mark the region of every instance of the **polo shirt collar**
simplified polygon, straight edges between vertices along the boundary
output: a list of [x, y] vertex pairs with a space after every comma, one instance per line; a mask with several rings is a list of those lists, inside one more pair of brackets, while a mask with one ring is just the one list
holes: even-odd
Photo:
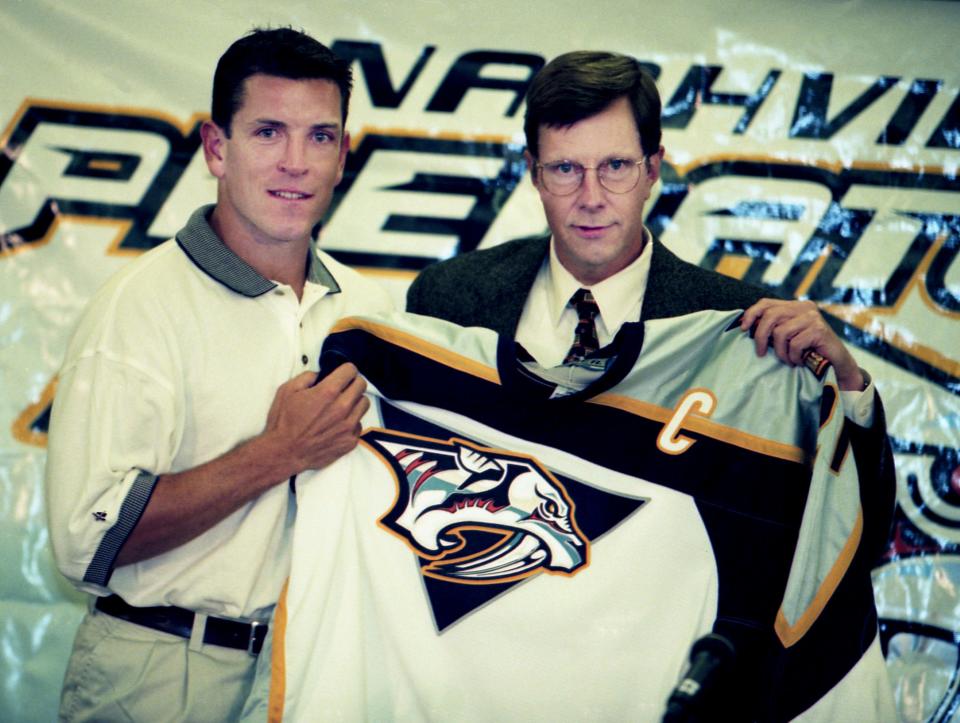
[[[224, 243], [209, 224], [208, 218], [215, 205], [206, 205], [195, 210], [184, 227], [176, 234], [176, 241], [193, 263], [201, 270], [212, 278], [235, 292], [251, 298], [257, 297], [270, 291], [277, 287], [277, 283], [267, 279], [241, 258]], [[341, 289], [333, 276], [319, 258], [315, 246], [311, 244], [307, 281], [326, 287], [329, 293], [339, 293]]]

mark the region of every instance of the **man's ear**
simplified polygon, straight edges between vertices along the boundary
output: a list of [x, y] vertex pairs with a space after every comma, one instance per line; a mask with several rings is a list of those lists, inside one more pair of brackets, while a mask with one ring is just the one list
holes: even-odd
[[537, 161], [528, 150], [524, 150], [524, 157], [532, 184], [539, 190], [539, 184], [537, 170]]
[[648, 156], [646, 163], [646, 171], [651, 182], [659, 181], [661, 170], [661, 164], [665, 154], [665, 148], [661, 145], [656, 153]]
[[340, 148], [339, 151], [338, 170], [336, 180], [334, 184], [335, 185], [339, 184], [342, 179], [346, 159], [349, 152], [351, 138], [349, 132], [344, 131], [342, 135]]
[[201, 125], [200, 132], [205, 160], [210, 171], [216, 178], [221, 178], [224, 172], [224, 165], [226, 146], [226, 135], [220, 127], [212, 121], [208, 120]]

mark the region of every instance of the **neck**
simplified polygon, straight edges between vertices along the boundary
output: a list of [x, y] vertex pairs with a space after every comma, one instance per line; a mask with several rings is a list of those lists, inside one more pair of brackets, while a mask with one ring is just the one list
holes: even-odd
[[266, 278], [292, 287], [300, 299], [306, 280], [310, 247], [310, 240], [306, 238], [295, 241], [260, 240], [241, 228], [232, 228], [217, 212], [216, 207], [210, 217], [210, 225], [228, 248], [260, 274]]

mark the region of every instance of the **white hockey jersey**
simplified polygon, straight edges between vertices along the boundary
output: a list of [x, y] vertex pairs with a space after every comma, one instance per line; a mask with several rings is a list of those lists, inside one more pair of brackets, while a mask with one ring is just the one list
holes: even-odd
[[324, 344], [321, 367], [352, 361], [368, 381], [371, 403], [360, 447], [323, 471], [299, 475], [292, 569], [247, 708], [247, 719], [450, 721], [659, 720], [696, 639], [713, 630], [731, 639], [738, 651], [725, 718], [787, 720], [805, 712], [804, 720], [885, 720], [894, 710], [876, 635], [860, 487], [831, 370], [821, 380], [804, 368], [790, 369], [771, 356], [760, 358], [736, 325], [739, 313], [705, 312], [623, 327], [615, 361], [601, 378], [582, 392], [551, 400], [552, 385], [517, 362], [516, 344], [491, 332], [408, 314], [343, 320]]

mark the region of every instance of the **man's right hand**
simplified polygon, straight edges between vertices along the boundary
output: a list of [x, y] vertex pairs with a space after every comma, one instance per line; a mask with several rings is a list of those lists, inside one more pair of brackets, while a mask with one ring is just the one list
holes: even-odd
[[268, 415], [265, 434], [281, 436], [298, 471], [323, 468], [356, 447], [361, 430], [360, 420], [369, 408], [370, 402], [364, 395], [366, 384], [353, 364], [346, 363], [340, 366], [317, 384], [317, 373], [305, 372], [278, 387]]

